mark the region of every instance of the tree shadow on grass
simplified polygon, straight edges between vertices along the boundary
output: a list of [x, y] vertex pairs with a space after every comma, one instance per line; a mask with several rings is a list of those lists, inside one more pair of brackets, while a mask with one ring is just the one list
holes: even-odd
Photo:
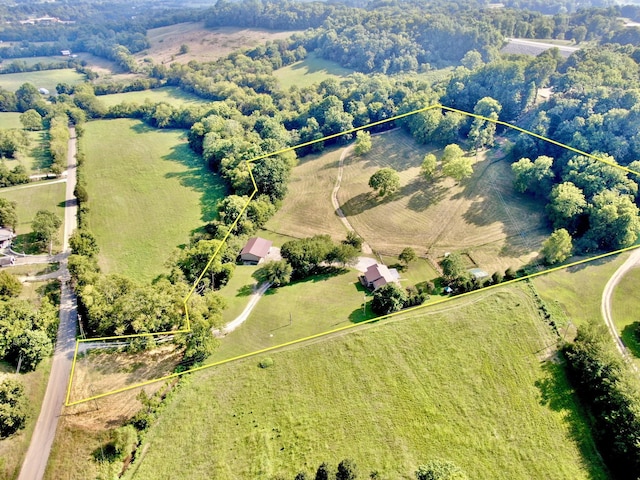
[[202, 160], [192, 153], [187, 143], [182, 143], [172, 147], [171, 153], [163, 157], [164, 160], [172, 161], [180, 163], [189, 169], [183, 172], [173, 172], [165, 174], [167, 178], [178, 178], [181, 184], [186, 187], [192, 189], [201, 194], [201, 198], [200, 202], [203, 222], [208, 222], [217, 218], [217, 206], [219, 200], [229, 194], [228, 188], [222, 179], [216, 174], [203, 165]]
[[254, 291], [254, 284], [248, 284], [243, 286], [238, 289], [235, 296], [238, 297], [245, 297], [251, 295]]
[[542, 377], [534, 382], [540, 394], [540, 404], [547, 407], [556, 412], [563, 412], [566, 423], [567, 422], [569, 434], [575, 442], [581, 452], [583, 465], [592, 473], [592, 478], [598, 478], [597, 473], [602, 471], [596, 459], [597, 455], [585, 413], [579, 404], [578, 399], [567, 378], [563, 363], [556, 361], [544, 361], [542, 365]]
[[136, 133], [141, 133], [158, 132], [158, 129], [151, 126], [142, 121], [140, 121], [133, 124], [130, 128]]
[[376, 198], [372, 192], [367, 192], [356, 195], [348, 200], [340, 206], [346, 216], [351, 216], [360, 214], [386, 201], [389, 201], [391, 196], [387, 197], [381, 201], [376, 201]]
[[[578, 265], [572, 266], [567, 268], [566, 271], [570, 273], [578, 273], [590, 266], [601, 266], [613, 261], [617, 258], [617, 255], [612, 255], [592, 261], [589, 261]], [[595, 252], [588, 256], [578, 257], [574, 259], [574, 261], [585, 260], [589, 258], [606, 252]]]
[[19, 253], [24, 253], [30, 255], [42, 254], [47, 252], [46, 248], [44, 248], [42, 242], [39, 241], [33, 232], [25, 234], [19, 234], [12, 242], [12, 250]]
[[640, 358], [640, 342], [635, 332], [640, 330], [640, 321], [636, 321], [628, 325], [623, 329], [621, 333], [621, 337], [625, 345], [635, 358]]
[[436, 181], [429, 182], [421, 177], [417, 177], [401, 189], [399, 193], [400, 196], [406, 196], [411, 195], [407, 206], [411, 210], [417, 212], [422, 212], [432, 205], [439, 203], [445, 196], [447, 190], [440, 182]]
[[48, 169], [52, 164], [52, 158], [49, 152], [49, 144], [48, 135], [44, 132], [37, 132], [37, 140], [33, 142], [29, 154], [33, 158], [32, 165], [32, 171], [40, 171]]

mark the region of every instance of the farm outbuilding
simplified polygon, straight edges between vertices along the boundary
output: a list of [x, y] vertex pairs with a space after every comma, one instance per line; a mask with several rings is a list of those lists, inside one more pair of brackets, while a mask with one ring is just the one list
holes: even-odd
[[479, 268], [474, 268], [469, 270], [469, 272], [475, 279], [480, 280], [484, 279], [489, 277], [489, 274], [485, 271]]
[[399, 275], [396, 269], [391, 269], [384, 265], [376, 263], [376, 264], [369, 266], [365, 272], [360, 278], [361, 283], [366, 287], [374, 291], [383, 286], [389, 283], [398, 282], [399, 278]]
[[268, 254], [272, 245], [271, 241], [258, 237], [251, 237], [240, 253], [240, 259], [243, 263], [256, 265], [262, 262]]
[[48, 89], [42, 87], [38, 89], [38, 92], [43, 95], [49, 95], [50, 93]]

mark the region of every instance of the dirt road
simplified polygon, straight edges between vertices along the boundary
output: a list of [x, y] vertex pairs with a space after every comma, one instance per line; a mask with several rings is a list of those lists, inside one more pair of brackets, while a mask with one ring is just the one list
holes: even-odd
[[601, 309], [602, 315], [609, 330], [615, 342], [617, 348], [625, 358], [629, 359], [629, 353], [620, 336], [619, 336], [613, 320], [611, 309], [612, 298], [614, 289], [628, 271], [634, 267], [640, 264], [640, 249], [636, 249], [631, 254], [628, 260], [619, 267], [609, 280], [604, 288], [602, 296]]
[[54, 438], [60, 414], [64, 404], [68, 379], [70, 374], [76, 335], [77, 315], [77, 304], [74, 292], [67, 286], [68, 272], [67, 267], [68, 245], [68, 238], [76, 227], [76, 213], [77, 209], [76, 200], [73, 194], [76, 182], [76, 137], [74, 128], [70, 128], [70, 138], [68, 147], [66, 200], [64, 230], [63, 256], [61, 260], [59, 273], [62, 281], [61, 298], [57, 339], [49, 380], [43, 403], [18, 480], [39, 480], [43, 478]]

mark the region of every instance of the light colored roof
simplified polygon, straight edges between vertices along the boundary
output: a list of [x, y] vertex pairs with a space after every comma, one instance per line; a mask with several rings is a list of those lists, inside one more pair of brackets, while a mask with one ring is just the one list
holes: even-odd
[[2, 241], [14, 238], [16, 236], [13, 232], [13, 231], [7, 228], [0, 228], [0, 241]]
[[474, 268], [469, 270], [469, 274], [470, 272], [476, 279], [485, 278], [489, 276], [489, 274], [483, 270], [479, 268]]
[[258, 257], [263, 258], [267, 255], [272, 245], [272, 241], [257, 237], [251, 237], [241, 252], [241, 255], [248, 254], [254, 255]]
[[397, 280], [397, 279], [386, 265], [379, 264], [369, 266], [364, 275], [366, 281], [373, 286], [374, 290], [389, 283]]

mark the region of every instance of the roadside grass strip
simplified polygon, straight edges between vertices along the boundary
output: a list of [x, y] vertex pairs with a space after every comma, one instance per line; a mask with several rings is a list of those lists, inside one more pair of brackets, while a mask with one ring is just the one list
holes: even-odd
[[548, 269], [479, 289], [399, 311], [390, 314], [343, 326], [272, 346], [153, 379], [76, 400], [70, 401], [74, 375], [81, 343], [95, 343], [146, 337], [152, 337], [187, 333], [191, 332], [188, 303], [197, 286], [207, 272], [250, 203], [259, 192], [251, 168], [251, 164], [269, 157], [285, 153], [342, 136], [438, 108], [501, 125], [563, 148], [593, 160], [601, 162], [629, 173], [640, 176], [640, 173], [620, 165], [505, 122], [445, 106], [436, 104], [338, 133], [259, 156], [245, 162], [254, 188], [246, 203], [211, 257], [201, 274], [195, 281], [183, 301], [185, 313], [185, 327], [174, 331], [82, 339], [76, 339], [73, 361], [64, 405], [69, 407], [148, 385], [156, 382], [168, 380], [190, 373], [196, 372], [242, 359], [327, 336], [376, 322], [386, 322], [398, 316], [443, 304], [458, 299], [547, 274], [640, 248], [639, 244]]

